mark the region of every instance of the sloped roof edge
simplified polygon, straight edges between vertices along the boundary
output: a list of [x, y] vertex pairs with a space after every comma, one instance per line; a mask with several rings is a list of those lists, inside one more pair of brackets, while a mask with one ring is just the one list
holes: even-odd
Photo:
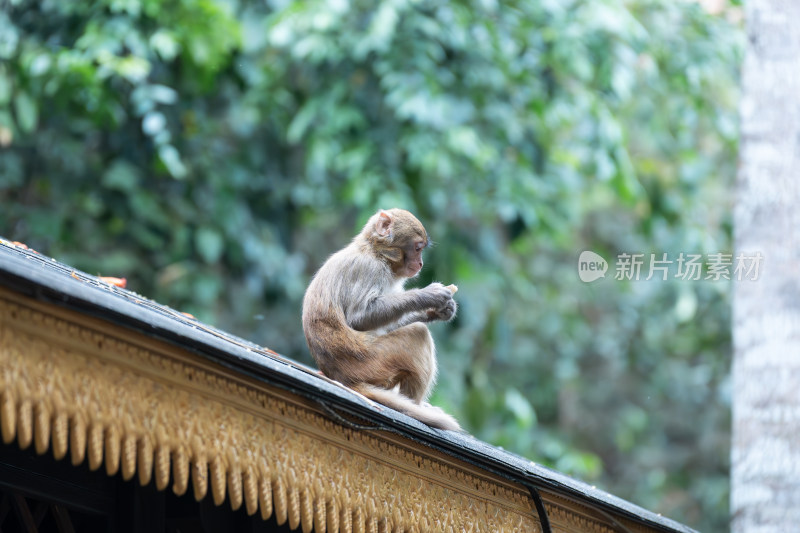
[[377, 431], [390, 431], [528, 487], [553, 492], [565, 497], [589, 502], [606, 511], [620, 514], [636, 522], [664, 531], [693, 532], [691, 528], [656, 514], [580, 481], [511, 453], [489, 445], [471, 436], [433, 429], [407, 416], [386, 408], [379, 410], [357, 394], [318, 375], [315, 370], [244, 340], [185, 316], [181, 313], [134, 293], [111, 285], [50, 258], [0, 239], [0, 285], [33, 298], [102, 319], [182, 347], [223, 366], [314, 401], [339, 421], [346, 423], [351, 415], [364, 420]]

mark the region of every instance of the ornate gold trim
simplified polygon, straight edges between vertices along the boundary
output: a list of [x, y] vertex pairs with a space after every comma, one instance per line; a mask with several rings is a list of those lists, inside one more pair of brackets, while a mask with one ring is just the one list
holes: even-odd
[[198, 501], [210, 494], [217, 506], [227, 499], [234, 510], [244, 506], [248, 514], [259, 512], [265, 520], [274, 513], [278, 523], [317, 532], [452, 531], [541, 531], [526, 489], [401, 438], [353, 430], [328, 420], [313, 404], [209, 362], [189, 352], [90, 317], [31, 300], [0, 289], [0, 427], [4, 444], [15, 440], [23, 449], [33, 445], [39, 455], [51, 450], [57, 460], [68, 456], [75, 466], [86, 460], [92, 470], [104, 466], [110, 476], [120, 471], [126, 481], [136, 476], [142, 485], [153, 482], [160, 491], [170, 486], [179, 495], [190, 489]]
[[645, 533], [652, 530], [642, 524], [619, 516], [615, 516], [592, 507], [581, 501], [552, 493], [547, 493], [545, 506], [551, 526], [552, 532], [567, 533], [578, 531], [589, 531], [599, 533], [615, 533], [622, 531], [629, 533]]
[[[243, 506], [249, 515], [274, 516], [278, 523], [318, 532], [535, 532], [542, 531], [527, 489], [463, 462], [393, 434], [358, 431], [332, 421], [316, 404], [215, 364], [184, 349], [86, 315], [42, 303], [0, 288], [0, 435], [6, 444], [16, 441], [22, 449], [32, 445], [39, 455], [51, 450], [57, 460], [68, 457], [74, 466], [87, 461], [92, 471], [104, 467], [109, 476], [120, 472], [125, 481], [137, 476], [142, 486], [152, 482], [161, 491], [170, 486], [178, 496], [190, 490], [198, 501], [209, 495], [218, 506], [227, 500], [234, 510]], [[544, 492], [545, 505], [554, 532], [612, 532], [616, 521], [631, 531], [647, 531], [641, 524], [600, 513], [581, 502]]]

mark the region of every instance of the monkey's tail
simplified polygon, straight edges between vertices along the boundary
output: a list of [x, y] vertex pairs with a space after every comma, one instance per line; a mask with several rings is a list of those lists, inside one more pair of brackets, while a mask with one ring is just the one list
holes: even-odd
[[439, 408], [428, 404], [418, 404], [406, 396], [397, 392], [365, 383], [359, 383], [350, 386], [354, 389], [370, 399], [408, 415], [432, 427], [459, 432], [463, 431], [456, 419]]

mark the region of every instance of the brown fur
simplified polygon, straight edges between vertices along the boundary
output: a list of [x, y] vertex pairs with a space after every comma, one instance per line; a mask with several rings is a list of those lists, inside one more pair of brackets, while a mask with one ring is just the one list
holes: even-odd
[[317, 273], [307, 289], [303, 304], [303, 328], [312, 355], [325, 375], [358, 391], [370, 398], [407, 414], [431, 426], [446, 429], [461, 430], [455, 419], [440, 409], [426, 403], [435, 382], [437, 370], [434, 342], [425, 323], [434, 320], [452, 320], [457, 308], [450, 290], [437, 282], [422, 289], [402, 290], [405, 280], [416, 275], [422, 267], [422, 251], [430, 242], [421, 223], [408, 211], [392, 209], [376, 213], [348, 246], [330, 257]]

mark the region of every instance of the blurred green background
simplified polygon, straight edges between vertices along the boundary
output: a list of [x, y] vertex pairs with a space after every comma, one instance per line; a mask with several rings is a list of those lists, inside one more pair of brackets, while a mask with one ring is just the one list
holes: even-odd
[[[344, 245], [376, 209], [399, 206], [417, 213], [436, 243], [417, 286], [434, 280], [459, 284], [460, 315], [453, 324], [433, 326], [442, 370], [434, 401], [457, 416], [475, 436], [582, 479], [647, 508], [706, 531], [728, 529], [730, 284], [722, 281], [615, 281], [612, 261], [620, 253], [731, 253], [731, 190], [736, 168], [738, 72], [743, 37], [740, 8], [727, 2], [619, 1], [366, 1], [106, 0], [0, 1], [0, 233], [90, 273], [127, 277], [133, 290], [301, 361], [310, 362], [299, 321], [302, 295], [311, 275], [329, 254]], [[577, 258], [582, 250], [595, 250], [612, 264], [605, 279], [586, 285], [577, 277]]]

